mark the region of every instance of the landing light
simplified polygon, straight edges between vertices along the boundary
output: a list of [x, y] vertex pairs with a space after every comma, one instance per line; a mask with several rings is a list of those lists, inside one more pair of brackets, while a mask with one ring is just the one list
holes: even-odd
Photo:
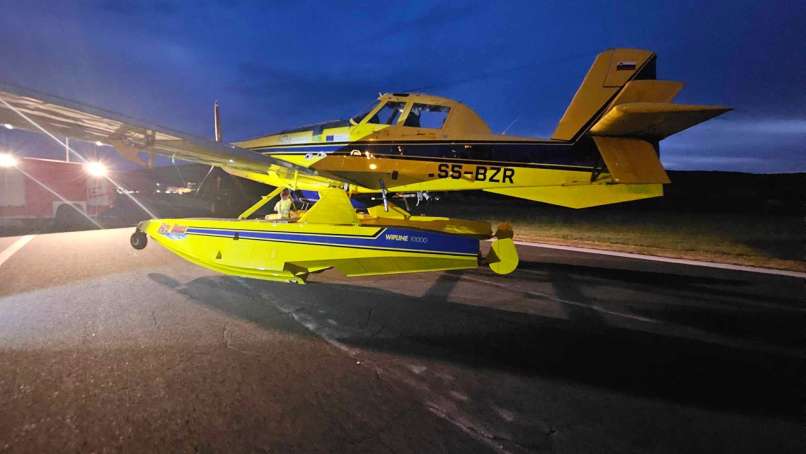
[[17, 158], [13, 155], [9, 153], [0, 153], [0, 168], [9, 168], [17, 166], [18, 162]]
[[369, 167], [372, 171], [373, 170], [377, 169], [377, 165], [375, 163], [371, 163], [370, 165], [369, 163]]
[[105, 177], [108, 173], [108, 169], [103, 163], [99, 162], [90, 162], [85, 165], [85, 169], [87, 173], [94, 177]]
[[100, 141], [96, 141], [95, 144], [96, 146], [100, 146], [99, 147], [104, 145], [104, 143]]
[[5, 129], [12, 130], [14, 129], [14, 126], [8, 123], [3, 124], [3, 126]]

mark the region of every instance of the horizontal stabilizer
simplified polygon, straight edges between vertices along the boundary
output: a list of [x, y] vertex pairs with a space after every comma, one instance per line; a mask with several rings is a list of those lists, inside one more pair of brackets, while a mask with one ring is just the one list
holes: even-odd
[[667, 184], [671, 182], [659, 159], [657, 152], [652, 144], [640, 139], [616, 137], [600, 137], [594, 136], [593, 138], [610, 173], [615, 183], [634, 184]]
[[621, 104], [625, 104], [641, 102], [660, 103], [671, 103], [676, 96], [683, 87], [683, 83], [677, 81], [653, 80], [633, 80], [625, 84], [623, 88], [612, 102], [609, 107]]
[[731, 110], [724, 106], [691, 105], [649, 102], [636, 102], [616, 105], [610, 110], [591, 128], [590, 133], [595, 136], [610, 136], [643, 138], [654, 141], [662, 139]]

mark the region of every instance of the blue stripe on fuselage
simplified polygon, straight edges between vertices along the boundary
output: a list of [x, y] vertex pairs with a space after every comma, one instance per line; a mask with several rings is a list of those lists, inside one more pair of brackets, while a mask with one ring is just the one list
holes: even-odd
[[316, 144], [305, 144], [296, 146], [290, 145], [286, 147], [282, 146], [275, 146], [264, 148], [257, 148], [251, 150], [264, 154], [303, 154], [310, 153], [342, 151], [346, 149], [347, 144], [338, 145]]
[[239, 239], [287, 242], [347, 247], [400, 250], [429, 253], [465, 255], [478, 255], [478, 240], [470, 237], [418, 230], [399, 228], [386, 228], [380, 234], [373, 237], [352, 237], [323, 234], [306, 234], [287, 232], [253, 231], [226, 229], [211, 229], [188, 227], [187, 234], [227, 237], [234, 237], [237, 232]]

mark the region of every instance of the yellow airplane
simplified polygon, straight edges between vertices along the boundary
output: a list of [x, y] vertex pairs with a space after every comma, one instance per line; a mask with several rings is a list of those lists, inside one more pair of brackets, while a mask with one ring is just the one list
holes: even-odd
[[[220, 117], [215, 109], [215, 141], [197, 138], [78, 103], [11, 86], [0, 85], [0, 123], [62, 137], [66, 136], [113, 145], [123, 156], [140, 162], [143, 151], [151, 158], [155, 154], [217, 166], [232, 174], [278, 187], [233, 221], [191, 220], [146, 221], [131, 239], [135, 248], [145, 244], [146, 234], [185, 258], [218, 271], [301, 283], [311, 273], [333, 266], [350, 275], [465, 268], [478, 262], [489, 265], [497, 272], [511, 272], [517, 265], [517, 255], [511, 242], [511, 230], [504, 225], [494, 236], [488, 226], [442, 218], [417, 218], [386, 202], [387, 193], [480, 190], [573, 208], [582, 208], [661, 196], [669, 179], [659, 160], [659, 140], [730, 110], [721, 106], [674, 104], [673, 99], [683, 86], [681, 82], [655, 80], [656, 54], [638, 49], [611, 49], [598, 54], [550, 139], [495, 134], [470, 107], [450, 99], [418, 93], [390, 93], [381, 95], [376, 105], [366, 113], [344, 121], [323, 123], [225, 145], [221, 142]], [[283, 188], [318, 191], [322, 199], [294, 223], [248, 219]], [[454, 244], [435, 237], [415, 246], [410, 238], [427, 238], [425, 233], [480, 239], [495, 238], [493, 251], [485, 257], [467, 260], [467, 248], [436, 248], [422, 244]], [[381, 192], [385, 205], [358, 216], [349, 204], [348, 195]], [[273, 255], [273, 262], [250, 263], [250, 253]], [[243, 241], [225, 257], [220, 240]], [[239, 233], [239, 229], [270, 235], [262, 239]], [[360, 268], [349, 268], [350, 257], [359, 257]], [[366, 254], [367, 250], [384, 250], [392, 256]], [[325, 247], [315, 259], [305, 251]], [[345, 242], [334, 237], [377, 239]], [[336, 249], [347, 254], [340, 259], [332, 254]], [[434, 252], [451, 259], [435, 260]], [[299, 242], [291, 241], [289, 235], [298, 235]], [[409, 263], [396, 268], [388, 263]], [[198, 233], [207, 229], [223, 233]]]
[[[481, 190], [573, 208], [580, 208], [660, 196], [669, 179], [659, 160], [658, 142], [668, 136], [727, 111], [726, 107], [675, 104], [671, 101], [683, 86], [681, 82], [655, 80], [656, 54], [646, 50], [612, 49], [598, 55], [551, 137], [544, 139], [497, 134], [469, 107], [454, 100], [417, 93], [392, 93], [381, 95], [376, 105], [366, 113], [344, 121], [319, 124], [234, 143], [240, 147], [315, 171], [325, 185], [332, 181], [349, 182], [351, 193], [377, 192], [384, 189], [395, 192]], [[231, 173], [273, 185], [283, 185], [271, 172], [266, 175], [235, 170]], [[296, 186], [315, 185], [315, 179], [307, 178]]]

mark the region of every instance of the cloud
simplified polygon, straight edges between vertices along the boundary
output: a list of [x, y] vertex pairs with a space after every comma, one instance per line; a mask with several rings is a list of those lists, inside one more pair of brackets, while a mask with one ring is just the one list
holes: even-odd
[[766, 118], [715, 119], [696, 126], [671, 137], [663, 143], [669, 148], [684, 149], [700, 146], [704, 143], [713, 148], [735, 147], [744, 145], [773, 144], [784, 142], [802, 142], [806, 137], [806, 119], [796, 118], [781, 118], [770, 117]]
[[107, 0], [96, 3], [98, 10], [120, 15], [125, 16], [128, 20], [135, 16], [168, 15], [174, 15], [179, 14], [182, 10], [182, 2], [163, 1], [143, 2], [129, 2], [113, 0]]
[[806, 119], [798, 118], [747, 118], [715, 119], [671, 137], [661, 143], [662, 156], [664, 163], [669, 167], [675, 169], [685, 169], [732, 170], [752, 172], [806, 172]]
[[479, 11], [479, 5], [470, 3], [459, 5], [453, 5], [445, 3], [439, 3], [434, 5], [430, 5], [424, 12], [417, 14], [413, 17], [392, 23], [388, 28], [399, 33], [429, 33], [433, 28], [442, 27], [452, 22], [457, 22], [465, 20]]
[[741, 133], [749, 133], [765, 135], [806, 135], [806, 118], [776, 118], [758, 118], [720, 119], [705, 123], [697, 129], [723, 133], [724, 132], [732, 134]]
[[[233, 139], [353, 114], [372, 103], [378, 91], [420, 90], [461, 100], [471, 106], [498, 132], [510, 126], [509, 134], [550, 133], [572, 96], [597, 50], [617, 45], [659, 49], [659, 77], [686, 81], [683, 103], [720, 102], [737, 107], [737, 111], [695, 127], [662, 142], [663, 159], [674, 166], [718, 168], [728, 170], [803, 169], [806, 122], [803, 82], [805, 64], [799, 59], [797, 43], [806, 41], [803, 14], [758, 6], [749, 11], [766, 14], [761, 22], [745, 9], [704, 5], [700, 8], [643, 8], [595, 3], [582, 8], [570, 2], [451, 2], [408, 1], [405, 5], [343, 1], [325, 8], [309, 0], [258, 2], [203, 0], [198, 2], [160, 1], [134, 4], [116, 1], [53, 2], [34, 0], [14, 4], [13, 14], [0, 15], [0, 59], [10, 63], [0, 67], [0, 78], [197, 134], [209, 134], [210, 105], [215, 98], [222, 101], [226, 136]], [[679, 36], [682, 28], [692, 32], [688, 38]]]

